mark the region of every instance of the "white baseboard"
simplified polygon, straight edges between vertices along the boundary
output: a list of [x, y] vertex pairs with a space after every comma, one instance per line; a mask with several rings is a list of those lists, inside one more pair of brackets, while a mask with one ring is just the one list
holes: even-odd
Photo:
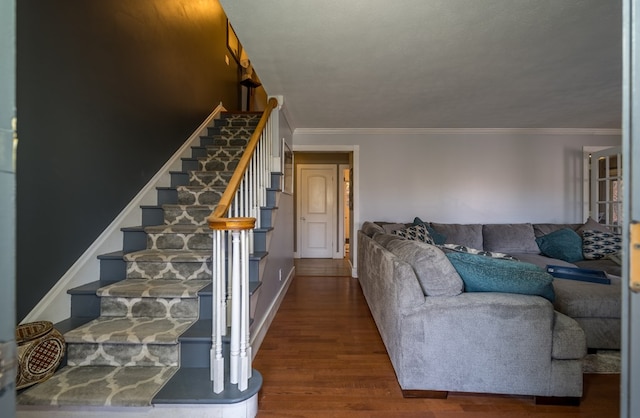
[[292, 267], [287, 276], [283, 285], [275, 298], [274, 298], [261, 322], [256, 326], [255, 331], [252, 336], [250, 342], [252, 350], [252, 360], [255, 358], [270, 326], [285, 296], [295, 274], [295, 266]]
[[221, 103], [213, 111], [144, 187], [60, 279], [20, 323], [24, 323], [42, 320], [50, 321], [54, 323], [67, 319], [70, 315], [70, 296], [65, 292], [69, 289], [98, 280], [100, 265], [97, 257], [102, 254], [122, 250], [123, 238], [122, 228], [140, 225], [142, 221], [141, 205], [157, 205], [157, 187], [165, 187], [170, 185], [170, 171], [181, 171], [181, 157], [191, 157], [191, 146], [199, 144], [200, 136], [204, 134], [207, 128], [225, 109]]

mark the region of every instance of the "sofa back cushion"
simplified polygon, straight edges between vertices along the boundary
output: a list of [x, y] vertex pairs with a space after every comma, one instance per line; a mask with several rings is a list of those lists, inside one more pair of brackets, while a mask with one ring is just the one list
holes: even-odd
[[582, 224], [573, 224], [551, 223], [542, 223], [538, 224], [533, 224], [535, 236], [540, 237], [565, 228], [569, 228], [575, 230], [576, 230], [582, 226]]
[[553, 285], [553, 277], [542, 269], [532, 264], [516, 261], [494, 258], [471, 254], [455, 252], [445, 254], [449, 259], [463, 280], [466, 292], [494, 292], [511, 293], [541, 296], [553, 302], [555, 295]]
[[386, 249], [388, 246], [389, 242], [396, 240], [404, 240], [406, 239], [396, 234], [384, 233], [378, 233], [373, 236], [372, 239]]
[[476, 249], [483, 249], [483, 245], [482, 224], [447, 224], [433, 223], [432, 221], [431, 226], [436, 232], [445, 236], [447, 244], [457, 244]]
[[487, 224], [483, 225], [483, 249], [486, 251], [509, 253], [539, 253], [540, 251], [536, 242], [533, 225], [529, 223], [520, 223], [518, 224]]
[[425, 295], [428, 296], [456, 296], [463, 292], [463, 282], [459, 275], [443, 251], [432, 245], [417, 241], [401, 240], [393, 240], [387, 243], [387, 249], [399, 258], [412, 266]]

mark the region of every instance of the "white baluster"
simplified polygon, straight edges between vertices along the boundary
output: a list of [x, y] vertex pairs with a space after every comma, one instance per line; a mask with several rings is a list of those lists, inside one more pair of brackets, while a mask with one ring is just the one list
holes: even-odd
[[224, 389], [224, 358], [222, 354], [222, 348], [223, 318], [226, 314], [224, 307], [224, 298], [221, 294], [224, 288], [224, 276], [222, 272], [223, 260], [221, 256], [221, 231], [213, 231], [213, 245], [212, 260], [213, 264], [212, 303], [213, 307], [212, 336], [212, 347], [210, 353], [211, 375], [210, 377], [213, 382], [213, 389], [214, 393], [221, 393]]
[[240, 353], [240, 348], [241, 326], [240, 322], [241, 316], [241, 292], [242, 292], [240, 280], [241, 273], [240, 266], [240, 231], [234, 230], [231, 231], [232, 239], [232, 247], [231, 251], [233, 262], [233, 270], [231, 276], [232, 286], [233, 292], [231, 302], [232, 306], [231, 323], [230, 354], [230, 382], [237, 385], [239, 381]]
[[250, 363], [247, 354], [247, 348], [249, 340], [249, 313], [248, 309], [249, 299], [249, 262], [248, 239], [247, 230], [241, 231], [241, 255], [242, 259], [241, 276], [241, 280], [242, 294], [240, 307], [241, 311], [240, 316], [240, 351], [239, 355], [240, 359], [240, 372], [238, 384], [238, 389], [242, 391], [246, 390], [248, 386], [249, 371]]

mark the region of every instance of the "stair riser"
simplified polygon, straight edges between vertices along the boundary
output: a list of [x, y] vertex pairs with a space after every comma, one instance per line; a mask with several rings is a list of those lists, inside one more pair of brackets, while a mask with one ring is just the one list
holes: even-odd
[[189, 185], [189, 173], [187, 172], [177, 172], [175, 171], [170, 173], [170, 179], [171, 177], [170, 183], [171, 187], [177, 187], [183, 185]]
[[249, 142], [250, 136], [230, 139], [225, 138], [219, 135], [215, 135], [211, 136], [200, 136], [201, 145], [205, 146], [228, 147], [245, 147]]
[[[151, 234], [147, 235], [147, 248], [152, 249], [190, 250], [202, 251], [207, 250], [212, 251], [213, 247], [213, 234], [210, 232], [206, 233], [199, 233], [189, 234], [173, 233]], [[255, 251], [267, 251], [268, 238], [269, 230], [257, 230], [253, 232], [254, 246]]]
[[212, 190], [199, 190], [187, 189], [183, 187], [180, 187], [177, 192], [177, 203], [181, 205], [217, 205], [224, 192], [223, 188]]
[[147, 235], [142, 228], [122, 228], [123, 236], [123, 253], [127, 253], [135, 251], [142, 250], [146, 248], [147, 240]]
[[93, 295], [75, 294], [71, 296], [71, 316], [77, 318], [83, 317], [92, 318], [97, 318], [100, 314], [100, 298], [94, 294]]
[[233, 172], [231, 171], [225, 171], [221, 170], [216, 172], [199, 171], [191, 172], [187, 184], [192, 186], [207, 187], [217, 187], [226, 186], [232, 178]]
[[178, 203], [178, 192], [176, 188], [157, 188], [157, 201], [158, 205], [170, 204], [174, 204]]
[[242, 157], [245, 147], [241, 146], [232, 147], [210, 146], [206, 146], [206, 156], [201, 159], [209, 160], [213, 160], [217, 159], [225, 161], [238, 160]]
[[234, 171], [238, 164], [239, 160], [235, 159], [230, 161], [214, 160], [198, 160], [199, 165], [197, 171]]
[[211, 262], [175, 262], [159, 261], [155, 262], [135, 261], [129, 261], [127, 264], [126, 278], [133, 279], [176, 279], [180, 280], [203, 279], [211, 279], [212, 275], [211, 266]]
[[159, 224], [172, 225], [180, 224], [199, 225], [203, 225], [207, 224], [207, 218], [212, 212], [215, 206], [209, 207], [198, 207], [200, 206], [191, 207], [187, 206], [185, 207], [165, 205], [163, 208], [164, 214], [164, 222], [160, 222]]
[[67, 365], [74, 366], [95, 366], [99, 365], [108, 366], [177, 366], [179, 362], [179, 344], [121, 344], [98, 343], [67, 343]]
[[115, 297], [101, 297], [100, 306], [100, 315], [114, 317], [122, 316], [133, 317], [179, 318], [190, 318], [194, 319], [198, 317], [199, 310], [198, 299], [194, 298], [189, 299], [185, 298], [137, 298]]
[[148, 234], [147, 239], [147, 248], [152, 249], [165, 249], [188, 250], [212, 250], [213, 236], [212, 232], [208, 232], [206, 233], [195, 233], [191, 234], [173, 233]]
[[100, 281], [106, 284], [121, 280], [125, 277], [126, 273], [126, 265], [125, 261], [121, 258], [117, 259], [106, 259], [99, 257], [100, 261]]

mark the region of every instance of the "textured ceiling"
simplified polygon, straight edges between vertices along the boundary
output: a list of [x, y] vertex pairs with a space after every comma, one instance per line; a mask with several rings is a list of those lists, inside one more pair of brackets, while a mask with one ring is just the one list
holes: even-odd
[[621, 0], [397, 0], [220, 0], [269, 95], [283, 95], [294, 128], [585, 128], [617, 129], [621, 124], [621, 85], [622, 57]]

